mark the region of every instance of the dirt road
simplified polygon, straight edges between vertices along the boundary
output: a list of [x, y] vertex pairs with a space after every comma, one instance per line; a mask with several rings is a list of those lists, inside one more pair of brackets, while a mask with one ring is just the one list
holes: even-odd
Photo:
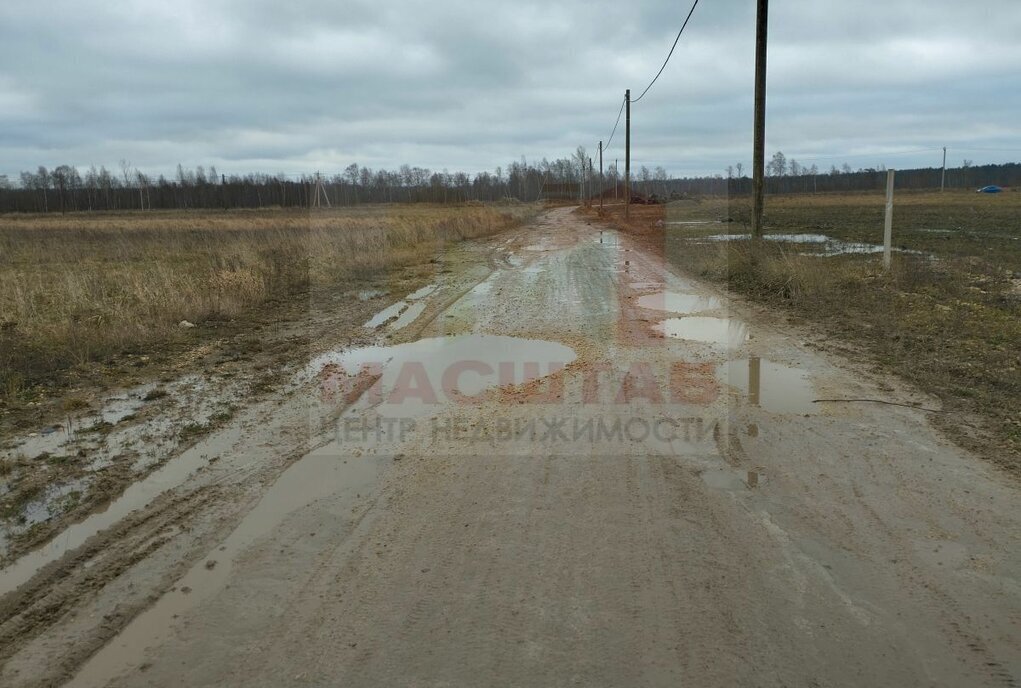
[[940, 437], [928, 422], [936, 401], [824, 352], [814, 335], [680, 275], [624, 238], [560, 208], [529, 227], [440, 257], [434, 283], [411, 294], [392, 293], [390, 310], [366, 324], [368, 347], [312, 347], [278, 397], [249, 407], [183, 459], [191, 462], [104, 521], [65, 534], [62, 547], [3, 570], [1, 684], [9, 686], [399, 685], [1012, 686], [1021, 682], [1021, 511], [1016, 482]]

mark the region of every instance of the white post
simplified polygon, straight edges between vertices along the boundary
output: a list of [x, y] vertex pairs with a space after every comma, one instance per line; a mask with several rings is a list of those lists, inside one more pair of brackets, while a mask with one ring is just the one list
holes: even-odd
[[893, 208], [894, 178], [895, 170], [891, 169], [888, 172], [886, 198], [885, 225], [884, 234], [884, 268], [888, 270], [891, 265], [892, 230]]

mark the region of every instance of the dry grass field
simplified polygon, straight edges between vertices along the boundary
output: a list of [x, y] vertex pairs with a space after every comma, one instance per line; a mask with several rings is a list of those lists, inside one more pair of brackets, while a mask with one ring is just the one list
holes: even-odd
[[1011, 192], [992, 196], [970, 192], [898, 193], [895, 199], [893, 268], [888, 272], [883, 270], [881, 254], [853, 252], [823, 255], [822, 248], [881, 243], [885, 200], [881, 193], [767, 196], [764, 222], [766, 234], [826, 235], [835, 241], [826, 244], [766, 240], [755, 253], [749, 240], [720, 240], [720, 234], [747, 234], [750, 211], [749, 198], [697, 198], [659, 206], [633, 206], [630, 222], [624, 222], [620, 207], [608, 208], [604, 214], [623, 229], [643, 237], [683, 270], [727, 285], [736, 292], [785, 310], [797, 319], [819, 325], [834, 338], [834, 346], [852, 345], [854, 357], [868, 359], [942, 399], [945, 412], [938, 417], [958, 441], [983, 450], [996, 462], [1015, 470], [1021, 468], [1021, 335], [1021, 193]]
[[414, 206], [366, 206], [313, 212], [281, 210], [239, 211], [124, 212], [107, 214], [11, 215], [0, 217], [0, 398], [12, 403], [37, 384], [56, 385], [65, 372], [122, 351], [137, 351], [181, 336], [180, 321], [199, 323], [212, 319], [232, 319], [314, 289], [354, 283], [388, 269], [425, 260], [443, 243], [487, 235], [515, 225], [536, 212], [531, 206]]

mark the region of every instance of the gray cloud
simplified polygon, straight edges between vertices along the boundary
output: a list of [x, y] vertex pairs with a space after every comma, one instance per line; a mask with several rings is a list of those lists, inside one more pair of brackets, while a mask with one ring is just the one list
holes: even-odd
[[[61, 0], [48, 3], [6, 3], [0, 7], [0, 173], [59, 163], [115, 165], [123, 157], [149, 173], [170, 173], [177, 163], [213, 165], [226, 172], [339, 170], [352, 162], [375, 167], [409, 165], [478, 171], [519, 159], [561, 156], [608, 136], [626, 86], [638, 94], [658, 68], [688, 7], [664, 0], [644, 2], [382, 2], [313, 0], [291, 4], [265, 0], [179, 0], [174, 3]], [[771, 7], [768, 148], [820, 164], [911, 166], [938, 163], [938, 152], [902, 153], [948, 145], [953, 162], [1021, 160], [1021, 80], [1015, 67], [1021, 63], [1021, 6], [1014, 0], [991, 0], [978, 5], [958, 2], [787, 0]], [[754, 4], [746, 0], [704, 0], [667, 69], [652, 91], [633, 109], [634, 165], [662, 165], [676, 173], [715, 173], [749, 157]], [[606, 158], [623, 157], [621, 133]]]

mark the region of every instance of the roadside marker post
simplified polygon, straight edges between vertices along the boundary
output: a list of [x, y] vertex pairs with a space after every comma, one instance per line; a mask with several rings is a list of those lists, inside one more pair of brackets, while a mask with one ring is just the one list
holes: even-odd
[[892, 238], [893, 201], [895, 170], [889, 169], [887, 177], [886, 202], [885, 215], [884, 240], [884, 269], [889, 270], [891, 263]]

